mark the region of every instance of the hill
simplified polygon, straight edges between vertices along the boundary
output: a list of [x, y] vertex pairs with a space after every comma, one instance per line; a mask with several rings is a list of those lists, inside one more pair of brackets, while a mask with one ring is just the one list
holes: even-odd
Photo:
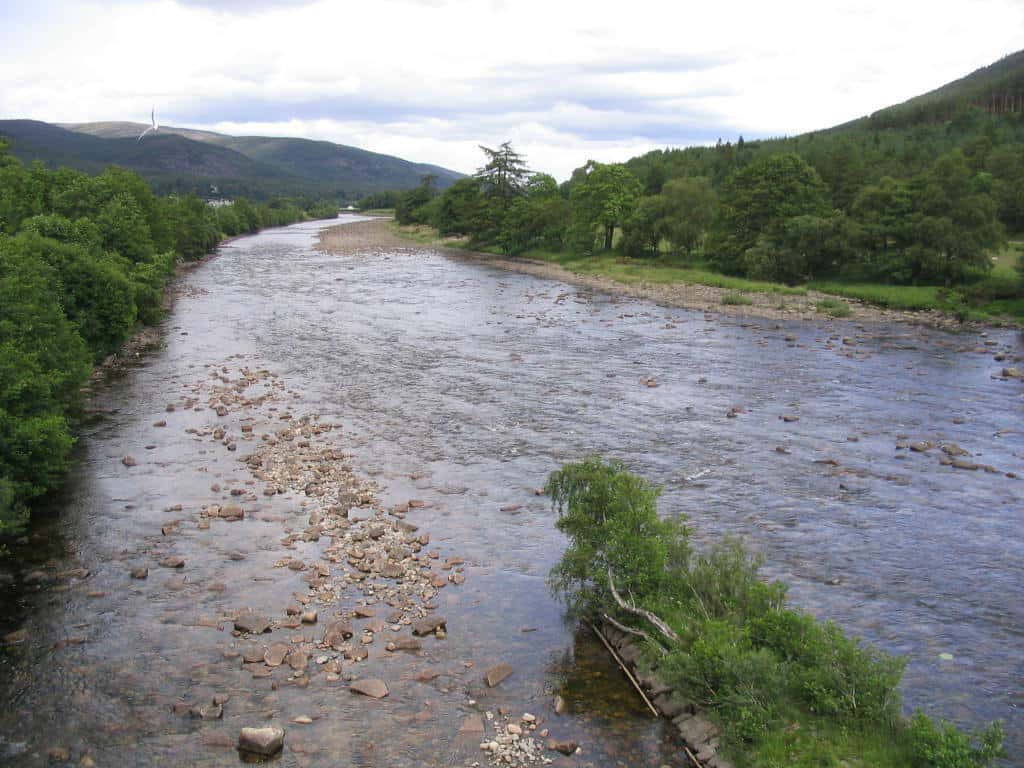
[[323, 141], [268, 137], [238, 137], [206, 131], [161, 126], [159, 132], [137, 140], [145, 125], [127, 122], [113, 122], [57, 125], [29, 120], [0, 121], [0, 135], [11, 139], [13, 153], [25, 162], [39, 160], [49, 167], [64, 165], [93, 173], [112, 163], [134, 170], [149, 180], [158, 191], [207, 191], [214, 185], [226, 196], [246, 195], [258, 198], [284, 194], [352, 200], [370, 192], [415, 187], [424, 174], [437, 175], [439, 187], [447, 187], [461, 176], [457, 172], [431, 165], [413, 163], [396, 157]]

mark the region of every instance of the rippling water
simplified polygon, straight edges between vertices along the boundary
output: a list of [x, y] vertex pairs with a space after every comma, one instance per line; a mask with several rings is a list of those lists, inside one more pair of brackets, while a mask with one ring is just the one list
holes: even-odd
[[[700, 542], [735, 533], [764, 555], [768, 574], [787, 580], [796, 603], [910, 659], [903, 689], [908, 704], [974, 727], [996, 717], [1006, 719], [1013, 754], [1024, 752], [1024, 525], [1024, 480], [940, 466], [937, 453], [896, 450], [897, 440], [958, 443], [985, 464], [1024, 475], [1024, 387], [995, 379], [994, 350], [1024, 355], [1020, 337], [1007, 332], [955, 335], [903, 326], [810, 325], [716, 317], [581, 291], [574, 287], [455, 260], [425, 248], [354, 257], [317, 253], [312, 246], [321, 223], [308, 223], [237, 240], [187, 280], [190, 290], [166, 322], [166, 345], [99, 390], [92, 404], [107, 411], [84, 430], [81, 462], [55, 516], [37, 527], [25, 561], [91, 569], [87, 581], [63, 590], [10, 585], [4, 604], [31, 639], [2, 651], [0, 758], [26, 764], [46, 763], [46, 750], [59, 743], [104, 765], [237, 763], [235, 753], [201, 743], [207, 725], [169, 712], [177, 698], [231, 690], [222, 730], [317, 713], [313, 726], [290, 726], [285, 765], [443, 765], [483, 759], [454, 736], [464, 716], [481, 708], [536, 712], [557, 735], [580, 741], [584, 753], [565, 765], [683, 764], [661, 725], [650, 721], [589, 637], [565, 626], [544, 579], [564, 547], [546, 500], [532, 493], [559, 464], [597, 450], [664, 485], [662, 512], [687, 515]], [[222, 656], [233, 638], [196, 620], [246, 605], [277, 611], [301, 585], [296, 576], [269, 568], [280, 553], [281, 522], [254, 520], [166, 541], [158, 529], [172, 503], [191, 511], [214, 500], [210, 482], [245, 482], [244, 464], [193, 441], [184, 428], [211, 424], [209, 412], [163, 412], [210, 365], [261, 366], [276, 372], [294, 395], [290, 408], [340, 421], [357, 470], [375, 477], [388, 504], [414, 497], [432, 504], [414, 516], [446, 553], [466, 557], [468, 583], [441, 596], [450, 638], [429, 648], [427, 660], [447, 672], [430, 686], [412, 682], [416, 660], [396, 660], [380, 668], [394, 682], [389, 699], [368, 703], [336, 688], [257, 685]], [[168, 550], [187, 558], [185, 579], [152, 570], [145, 583], [127, 580], [127, 568]], [[512, 662], [517, 672], [493, 692], [480, 691], [479, 671], [498, 661]], [[557, 719], [550, 708], [556, 691], [569, 698], [575, 712]], [[287, 498], [260, 502], [265, 512], [291, 513]], [[125, 453], [141, 459], [130, 473], [117, 461]], [[247, 552], [241, 563], [225, 558], [231, 548]], [[165, 415], [169, 429], [150, 426]]]

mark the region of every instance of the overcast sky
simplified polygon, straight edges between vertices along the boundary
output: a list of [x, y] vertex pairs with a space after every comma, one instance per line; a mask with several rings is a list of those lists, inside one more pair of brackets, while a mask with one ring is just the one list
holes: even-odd
[[652, 148], [798, 133], [843, 122], [938, 86], [1024, 46], [1024, 0], [727, 0], [716, 2], [625, 0], [376, 0], [369, 2], [278, 0], [159, 0], [155, 2], [0, 2], [0, 117], [52, 121], [146, 120], [154, 103], [161, 123], [240, 134], [286, 135], [325, 139], [469, 172], [480, 164], [479, 144], [494, 145], [509, 138], [532, 166], [563, 179], [586, 160], [619, 161]]

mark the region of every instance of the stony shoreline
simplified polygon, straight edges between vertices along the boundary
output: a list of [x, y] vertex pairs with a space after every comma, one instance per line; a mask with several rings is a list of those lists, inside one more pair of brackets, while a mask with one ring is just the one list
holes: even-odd
[[596, 627], [643, 688], [660, 715], [672, 722], [680, 739], [699, 764], [705, 768], [732, 768], [732, 764], [717, 754], [720, 743], [720, 732], [717, 726], [701, 713], [695, 705], [679, 696], [659, 675], [656, 667], [647, 667], [643, 662], [642, 649], [634, 637], [605, 622]]
[[824, 323], [836, 322], [897, 323], [932, 327], [951, 331], [1001, 326], [995, 323], [961, 322], [954, 317], [938, 311], [915, 312], [880, 308], [854, 299], [842, 298], [852, 311], [850, 316], [837, 320], [817, 311], [816, 304], [824, 299], [836, 299], [833, 295], [810, 291], [804, 296], [778, 296], [766, 293], [744, 293], [752, 303], [740, 305], [722, 304], [723, 297], [736, 291], [697, 284], [625, 284], [603, 276], [577, 273], [556, 264], [517, 257], [504, 257], [457, 248], [419, 244], [394, 234], [390, 219], [379, 218], [374, 220], [340, 225], [321, 231], [319, 242], [320, 250], [342, 254], [420, 250], [426, 249], [441, 250], [449, 257], [484, 264], [506, 270], [564, 282], [611, 295], [647, 300], [661, 305], [741, 317]]

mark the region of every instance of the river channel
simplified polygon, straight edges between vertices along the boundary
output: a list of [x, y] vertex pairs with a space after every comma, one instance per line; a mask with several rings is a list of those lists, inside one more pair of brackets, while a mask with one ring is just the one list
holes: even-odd
[[[1024, 385], [999, 377], [1004, 357], [1024, 356], [1022, 336], [1010, 330], [947, 332], [901, 324], [803, 323], [713, 315], [596, 293], [413, 246], [340, 254], [317, 250], [317, 235], [329, 222], [310, 222], [238, 239], [184, 279], [183, 294], [164, 323], [164, 343], [95, 387], [74, 473], [53, 514], [38, 523], [3, 585], [10, 643], [0, 649], [0, 763], [29, 765], [87, 756], [98, 765], [234, 765], [240, 760], [228, 742], [242, 726], [276, 724], [287, 728], [281, 766], [487, 765], [478, 734], [459, 735], [468, 718], [532, 712], [553, 735], [580, 743], [578, 755], [546, 755], [562, 766], [685, 765], [669, 729], [651, 718], [588, 631], [566, 623], [545, 579], [565, 546], [547, 500], [534, 492], [560, 464], [597, 451], [662, 484], [661, 512], [687, 515], [700, 545], [734, 533], [765, 558], [764, 574], [789, 582], [794, 603], [908, 659], [903, 691], [906, 704], [972, 727], [1003, 718], [1013, 765], [1024, 750], [1024, 479], [1024, 426]], [[304, 527], [301, 493], [264, 496], [242, 458], [287, 416], [327, 423], [356, 475], [374, 483], [385, 508], [417, 500], [405, 518], [429, 533], [440, 558], [463, 558], [465, 582], [440, 588], [435, 600], [447, 619], [447, 637], [425, 641], [421, 654], [385, 654], [378, 640], [360, 664], [390, 685], [385, 699], [360, 698], [312, 669], [304, 683], [283, 672], [254, 678], [241, 662], [227, 616], [246, 606], [277, 616], [305, 585], [299, 572], [275, 566], [285, 554], [315, 561], [326, 540], [281, 549], [283, 533]], [[211, 381], [235, 382], [247, 371], [267, 372], [250, 390], [274, 395], [261, 407], [220, 417], [207, 404]], [[199, 528], [201, 507], [230, 501], [229, 488], [238, 488], [246, 519]], [[215, 694], [227, 700], [216, 722], [174, 712], [175, 702], [202, 702]], [[950, 442], [995, 471], [957, 469], [939, 461]], [[481, 684], [483, 671], [500, 662], [512, 666], [513, 675], [493, 689]], [[239, 435], [236, 451], [203, 437], [216, 423]], [[322, 625], [273, 631], [297, 641], [320, 636]], [[158, 560], [183, 557], [184, 568], [160, 568]], [[130, 579], [130, 569], [148, 566], [148, 579]], [[429, 681], [417, 676], [426, 665], [441, 672]], [[568, 712], [555, 715], [555, 696], [566, 699]]]

